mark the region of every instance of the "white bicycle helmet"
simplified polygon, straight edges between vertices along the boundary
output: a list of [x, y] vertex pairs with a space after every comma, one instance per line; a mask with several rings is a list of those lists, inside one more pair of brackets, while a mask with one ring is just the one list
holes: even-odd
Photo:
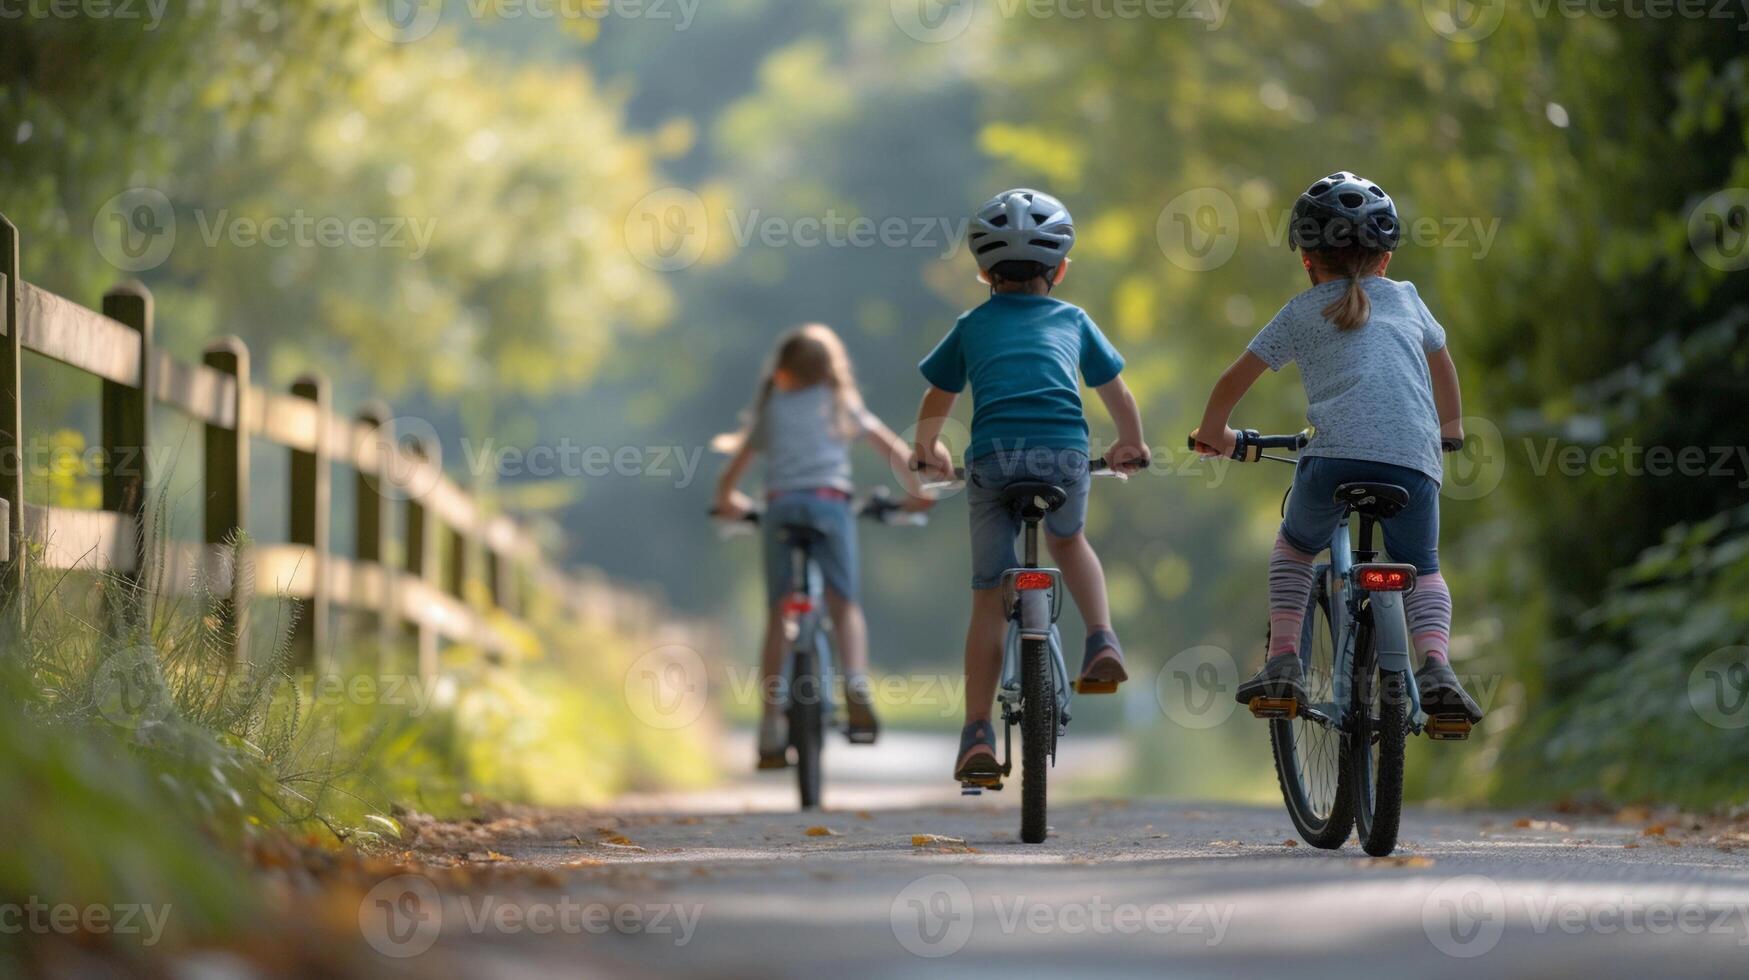
[[1062, 203], [1050, 195], [1029, 188], [1007, 190], [993, 198], [975, 212], [968, 231], [968, 244], [981, 269], [987, 271], [999, 263], [1009, 261], [1031, 261], [1052, 269], [1061, 264], [1074, 244], [1075, 234], [1071, 215]]

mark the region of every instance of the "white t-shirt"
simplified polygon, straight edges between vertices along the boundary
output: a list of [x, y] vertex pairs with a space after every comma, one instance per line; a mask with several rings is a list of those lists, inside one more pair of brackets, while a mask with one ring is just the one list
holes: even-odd
[[879, 423], [866, 409], [853, 410], [849, 418], [854, 431], [847, 435], [843, 430], [831, 386], [820, 384], [792, 391], [774, 390], [748, 435], [748, 444], [765, 454], [765, 489], [767, 493], [828, 488], [849, 492], [854, 490], [849, 450], [851, 441]]

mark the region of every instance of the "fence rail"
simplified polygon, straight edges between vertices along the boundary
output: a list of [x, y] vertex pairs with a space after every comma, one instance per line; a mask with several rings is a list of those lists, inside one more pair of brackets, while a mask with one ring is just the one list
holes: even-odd
[[[327, 667], [331, 611], [337, 608], [370, 614], [384, 635], [397, 626], [414, 634], [421, 674], [436, 674], [440, 641], [470, 644], [495, 655], [510, 649], [504, 626], [522, 619], [538, 596], [559, 604], [578, 617], [643, 630], [659, 621], [654, 597], [612, 586], [599, 576], [573, 577], [547, 562], [537, 541], [511, 518], [492, 512], [440, 471], [434, 447], [399, 439], [386, 404], [370, 402], [349, 418], [333, 413], [327, 379], [306, 374], [282, 392], [251, 383], [247, 346], [230, 336], [208, 344], [200, 364], [184, 363], [153, 347], [153, 297], [141, 283], [127, 282], [106, 293], [99, 312], [25, 282], [19, 277], [20, 245], [16, 228], [0, 215], [0, 328], [0, 458], [0, 588], [22, 590], [27, 566], [140, 574], [148, 554], [163, 557], [163, 583], [230, 597], [221, 613], [236, 616], [244, 585], [229, 567], [226, 542], [249, 529], [250, 444], [256, 440], [289, 451], [288, 541], [251, 545], [250, 564], [259, 589], [283, 595], [301, 607], [292, 642], [303, 666]], [[37, 505], [24, 500], [25, 440], [21, 379], [27, 350], [101, 378], [102, 509], [79, 510]], [[148, 472], [152, 403], [173, 407], [204, 427], [203, 534], [200, 541], [148, 541], [147, 492], [157, 474]], [[355, 558], [333, 554], [330, 529], [334, 464], [355, 470]], [[392, 505], [403, 508], [403, 540], [398, 565], [389, 538]], [[452, 556], [447, 576], [441, 574], [439, 558], [446, 544]]]

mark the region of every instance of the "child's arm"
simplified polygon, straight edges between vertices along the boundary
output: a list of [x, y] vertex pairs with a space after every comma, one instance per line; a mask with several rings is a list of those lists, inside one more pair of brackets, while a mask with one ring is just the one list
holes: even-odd
[[882, 422], [870, 415], [865, 431], [865, 437], [883, 456], [899, 479], [907, 498], [903, 505], [907, 510], [927, 510], [935, 501], [923, 495], [917, 474], [910, 468], [911, 452], [904, 442]]
[[736, 488], [757, 451], [744, 441], [730, 459], [719, 477], [713, 502], [712, 512], [726, 518], [739, 518], [750, 512], [753, 507], [753, 500]]
[[1114, 470], [1127, 472], [1144, 468], [1149, 464], [1149, 454], [1143, 435], [1142, 423], [1137, 402], [1120, 375], [1095, 389], [1118, 430], [1117, 441], [1107, 450], [1106, 459]]
[[954, 470], [951, 454], [939, 438], [957, 397], [955, 393], [943, 390], [932, 385], [926, 391], [920, 404], [911, 458], [925, 471], [944, 479], [952, 479]]
[[1269, 365], [1254, 353], [1248, 350], [1225, 371], [1212, 390], [1200, 426], [1190, 434], [1202, 445], [1216, 451], [1202, 454], [1228, 456], [1233, 452], [1239, 434], [1228, 425], [1232, 411]]
[[1456, 366], [1446, 347], [1440, 349], [1427, 355], [1431, 377], [1434, 398], [1441, 427], [1440, 432], [1442, 439], [1454, 438], [1460, 440], [1464, 438], [1461, 392]]

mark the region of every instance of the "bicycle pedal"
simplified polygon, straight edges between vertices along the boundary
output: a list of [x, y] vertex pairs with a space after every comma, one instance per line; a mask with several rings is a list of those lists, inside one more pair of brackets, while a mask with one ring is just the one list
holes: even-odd
[[962, 795], [972, 795], [976, 792], [984, 790], [1000, 791], [1003, 785], [1001, 776], [996, 775], [976, 776], [961, 780]]
[[1119, 687], [1119, 682], [1111, 681], [1096, 681], [1077, 679], [1072, 686], [1075, 692], [1079, 694], [1108, 694], [1115, 693]]
[[1260, 719], [1276, 720], [1297, 718], [1299, 711], [1299, 702], [1293, 698], [1272, 698], [1259, 696], [1250, 700], [1248, 707], [1253, 716]]
[[1437, 715], [1429, 718], [1424, 729], [1429, 738], [1435, 740], [1466, 740], [1469, 736], [1473, 726], [1467, 717], [1462, 715]]

